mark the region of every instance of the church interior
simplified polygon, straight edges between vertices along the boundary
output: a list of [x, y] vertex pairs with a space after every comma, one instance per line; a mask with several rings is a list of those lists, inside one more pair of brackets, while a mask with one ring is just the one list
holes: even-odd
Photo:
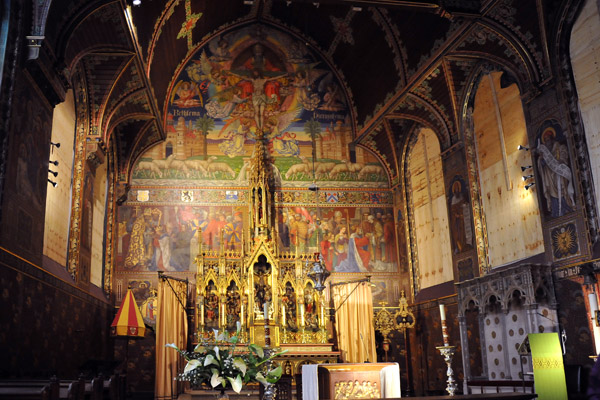
[[[456, 395], [524, 388], [542, 395], [547, 371], [556, 367], [570, 398], [585, 398], [587, 378], [600, 350], [598, 299], [600, 267], [600, 42], [600, 2], [593, 0], [31, 0], [2, 0], [0, 6], [0, 391], [8, 379], [76, 379], [82, 374], [125, 375], [128, 398], [171, 399], [188, 389], [172, 380], [182, 367], [163, 347], [176, 339], [182, 349], [214, 337], [213, 329], [234, 332], [241, 326], [240, 341], [289, 350], [278, 361], [298, 394], [303, 365], [339, 363], [397, 363], [402, 396], [447, 395], [453, 376]], [[143, 336], [110, 328], [130, 289], [143, 320]], [[168, 314], [161, 292], [175, 292], [179, 316]], [[547, 343], [554, 367], [542, 367], [536, 354]]]

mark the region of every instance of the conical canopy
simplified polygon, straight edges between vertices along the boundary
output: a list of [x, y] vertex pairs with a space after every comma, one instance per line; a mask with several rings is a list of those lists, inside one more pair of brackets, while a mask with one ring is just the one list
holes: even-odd
[[131, 289], [128, 289], [120, 307], [111, 325], [111, 335], [116, 336], [123, 336], [144, 337], [145, 333], [145, 325], [142, 316], [138, 307]]

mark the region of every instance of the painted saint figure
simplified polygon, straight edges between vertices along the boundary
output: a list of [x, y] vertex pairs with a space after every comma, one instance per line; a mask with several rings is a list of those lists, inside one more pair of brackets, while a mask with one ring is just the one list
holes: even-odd
[[566, 145], [558, 141], [556, 137], [556, 130], [552, 127], [548, 127], [543, 132], [534, 151], [538, 156], [537, 165], [542, 178], [543, 193], [547, 209], [552, 217], [556, 217], [564, 215], [569, 212], [573, 211], [575, 203], [574, 196], [574, 187], [572, 181], [572, 172], [569, 166], [569, 160], [568, 149]]

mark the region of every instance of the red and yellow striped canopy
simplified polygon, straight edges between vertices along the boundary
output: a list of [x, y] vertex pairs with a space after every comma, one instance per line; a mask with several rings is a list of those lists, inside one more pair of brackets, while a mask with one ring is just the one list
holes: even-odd
[[131, 289], [128, 289], [121, 305], [111, 325], [111, 335], [116, 336], [123, 336], [144, 337], [145, 333], [145, 325], [142, 316], [138, 307]]

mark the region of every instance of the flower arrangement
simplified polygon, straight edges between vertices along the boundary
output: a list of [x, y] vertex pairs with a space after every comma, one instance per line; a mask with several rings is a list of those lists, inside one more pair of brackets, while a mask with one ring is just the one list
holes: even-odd
[[238, 394], [241, 390], [243, 385], [252, 382], [259, 382], [265, 385], [277, 382], [283, 373], [280, 365], [272, 369], [270, 361], [277, 356], [287, 352], [287, 350], [271, 355], [261, 347], [255, 344], [248, 345], [245, 351], [237, 347], [239, 340], [240, 328], [239, 323], [236, 334], [230, 337], [227, 331], [221, 332], [214, 330], [215, 342], [210, 342], [205, 338], [190, 352], [180, 349], [174, 344], [166, 344], [166, 347], [172, 347], [183, 356], [187, 362], [183, 372], [177, 376], [176, 380], [188, 381], [194, 386], [200, 386], [207, 383], [213, 388], [223, 390], [227, 389], [229, 385]]

